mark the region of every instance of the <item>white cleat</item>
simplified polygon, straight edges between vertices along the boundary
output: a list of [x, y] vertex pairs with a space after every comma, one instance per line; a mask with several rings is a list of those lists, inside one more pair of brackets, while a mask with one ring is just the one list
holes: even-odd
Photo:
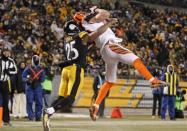
[[42, 121], [43, 123], [43, 127], [44, 131], [50, 131], [50, 117], [49, 119], [50, 115], [45, 111], [47, 110], [43, 110], [43, 117]]

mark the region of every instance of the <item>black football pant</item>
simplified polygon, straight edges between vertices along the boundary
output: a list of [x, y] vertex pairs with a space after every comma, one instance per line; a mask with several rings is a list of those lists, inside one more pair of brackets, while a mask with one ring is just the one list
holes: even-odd
[[8, 123], [9, 123], [10, 119], [9, 110], [8, 106], [9, 100], [9, 88], [8, 81], [0, 81], [0, 95], [2, 96], [2, 100], [3, 114], [3, 122]]

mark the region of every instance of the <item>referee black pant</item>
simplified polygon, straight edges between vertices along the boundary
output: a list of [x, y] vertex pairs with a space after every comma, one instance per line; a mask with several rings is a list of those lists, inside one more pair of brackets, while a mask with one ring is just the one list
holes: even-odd
[[0, 81], [0, 95], [2, 95], [2, 99], [3, 113], [3, 122], [5, 123], [9, 123], [10, 119], [9, 110], [8, 106], [9, 100], [9, 88], [8, 81]]

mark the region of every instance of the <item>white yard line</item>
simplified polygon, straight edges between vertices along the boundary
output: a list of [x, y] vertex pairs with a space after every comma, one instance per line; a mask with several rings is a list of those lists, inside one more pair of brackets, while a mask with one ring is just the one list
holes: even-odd
[[[119, 121], [117, 120], [113, 121], [115, 120], [108, 121], [110, 120], [104, 121], [98, 121], [94, 122], [90, 120], [79, 121], [62, 120], [64, 121], [51, 121], [52, 128], [59, 127], [63, 127], [72, 126], [76, 127], [77, 126], [86, 126], [84, 127], [91, 126], [103, 126], [101, 125], [108, 126], [124, 126], [122, 125], [131, 126], [131, 125], [134, 126], [151, 125], [182, 125], [187, 125], [187, 121], [183, 120], [185, 121], [150, 121], [146, 120], [138, 121], [131, 120], [129, 121], [124, 119], [124, 121], [119, 120]], [[40, 122], [12, 122], [14, 128], [15, 127], [41, 127], [42, 125], [42, 123]]]

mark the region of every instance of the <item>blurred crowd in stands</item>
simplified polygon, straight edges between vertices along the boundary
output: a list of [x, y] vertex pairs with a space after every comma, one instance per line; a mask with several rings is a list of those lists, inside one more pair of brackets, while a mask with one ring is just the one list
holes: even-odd
[[[117, 17], [119, 21], [112, 29], [114, 30], [117, 36], [123, 38], [122, 45], [131, 50], [141, 57], [150, 70], [156, 69], [164, 69], [169, 61], [173, 63], [177, 69], [178, 73], [184, 76], [187, 76], [187, 13], [176, 10], [167, 9], [161, 10], [146, 7], [142, 4], [130, 3], [121, 4], [118, 0], [111, 2], [107, 0], [100, 0], [97, 6], [109, 10], [113, 17]], [[63, 40], [57, 40], [54, 35], [51, 29], [51, 25], [54, 24], [62, 28], [65, 21], [71, 19], [71, 16], [77, 11], [84, 9], [84, 11], [88, 11], [94, 4], [89, 0], [83, 3], [77, 0], [0, 0], [0, 48], [6, 46], [12, 50], [12, 56], [18, 64], [24, 60], [27, 64], [33, 54], [39, 54], [42, 58], [41, 60], [43, 65], [50, 65], [55, 61], [63, 60]], [[87, 70], [87, 74], [92, 74], [95, 68], [105, 69], [98, 49], [94, 45], [91, 49], [87, 58], [88, 62]], [[135, 75], [134, 69], [127, 65], [119, 64], [118, 76], [125, 77]], [[60, 73], [60, 69], [52, 66], [52, 70], [56, 70], [56, 73]], [[158, 0], [165, 2], [165, 0]]]
[[187, 0], [179, 0], [181, 1], [177, 0], [156, 0], [158, 1], [152, 0], [138, 0], [136, 1], [147, 2], [154, 4], [157, 4], [169, 6], [176, 7], [180, 7], [187, 8]]

